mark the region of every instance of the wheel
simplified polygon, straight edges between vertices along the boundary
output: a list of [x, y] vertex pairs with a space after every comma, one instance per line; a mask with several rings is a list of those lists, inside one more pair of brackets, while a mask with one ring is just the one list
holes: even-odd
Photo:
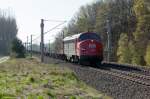
[[90, 66], [95, 67], [97, 66], [95, 61], [90, 61], [89, 64], [90, 62]]
[[82, 60], [79, 59], [79, 62], [77, 62], [81, 65], [84, 65]]
[[96, 62], [96, 67], [100, 67], [102, 65], [102, 61], [101, 60]]

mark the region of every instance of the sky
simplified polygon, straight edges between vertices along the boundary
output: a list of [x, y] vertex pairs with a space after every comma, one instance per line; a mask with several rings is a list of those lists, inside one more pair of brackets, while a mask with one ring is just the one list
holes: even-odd
[[[60, 29], [67, 25], [67, 22], [77, 13], [79, 9], [82, 5], [90, 4], [95, 1], [93, 0], [0, 0], [0, 9], [8, 9], [8, 8], [12, 10], [14, 14], [17, 21], [18, 29], [18, 34], [17, 36], [24, 42], [28, 41], [27, 40], [27, 36], [33, 35], [33, 39], [40, 35], [40, 23], [41, 19], [52, 20], [58, 20], [67, 21], [66, 23], [59, 27], [59, 29], [56, 29], [48, 33], [44, 36], [45, 40], [45, 42], [48, 42], [54, 40], [55, 35], [60, 31], [62, 30]], [[59, 22], [46, 21], [44, 30], [45, 32], [50, 29], [54, 27], [59, 24], [61, 23]], [[33, 41], [36, 42], [34, 43], [39, 42], [40, 39]], [[30, 37], [29, 38], [30, 40]]]

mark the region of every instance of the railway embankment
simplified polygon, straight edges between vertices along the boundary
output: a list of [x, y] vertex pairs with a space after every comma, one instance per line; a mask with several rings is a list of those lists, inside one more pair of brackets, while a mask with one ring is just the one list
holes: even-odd
[[12, 99], [81, 99], [79, 98], [86, 99], [111, 99], [111, 98], [101, 93], [93, 88], [88, 86], [77, 78], [73, 72], [68, 68], [56, 63], [52, 62], [50, 64], [46, 64], [39, 62], [39, 60], [35, 58], [28, 58], [26, 59], [10, 59], [0, 64], [0, 98], [3, 99], [7, 98]]
[[101, 65], [102, 67], [103, 68], [93, 68], [89, 66], [83, 66], [75, 64], [65, 62], [60, 60], [54, 59], [47, 57], [45, 57], [45, 62], [48, 63], [60, 64], [62, 67], [66, 67], [71, 68], [79, 79], [83, 81], [87, 84], [111, 96], [115, 99], [150, 99], [150, 85], [149, 72], [147, 71], [145, 72], [144, 70], [137, 67], [137, 68], [128, 68], [124, 66], [122, 67], [124, 68], [118, 67], [120, 68], [113, 66], [108, 66], [107, 68], [103, 67], [106, 66], [106, 64]]

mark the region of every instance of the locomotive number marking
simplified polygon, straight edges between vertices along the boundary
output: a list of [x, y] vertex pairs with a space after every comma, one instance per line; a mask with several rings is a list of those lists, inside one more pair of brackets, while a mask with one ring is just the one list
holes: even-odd
[[94, 44], [89, 44], [89, 48], [96, 48], [96, 45]]

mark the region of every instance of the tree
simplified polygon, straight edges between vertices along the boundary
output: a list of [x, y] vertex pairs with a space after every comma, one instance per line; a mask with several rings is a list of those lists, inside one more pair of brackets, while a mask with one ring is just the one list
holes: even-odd
[[127, 34], [123, 33], [122, 33], [120, 37], [120, 38], [118, 46], [117, 54], [118, 58], [118, 62], [121, 63], [131, 63], [132, 53], [131, 52], [130, 45], [128, 41], [128, 37]]
[[9, 9], [7, 10], [0, 10], [0, 54], [8, 54], [10, 53], [11, 45], [12, 40], [16, 37], [18, 29], [17, 28], [16, 20], [11, 14], [9, 10]]
[[135, 48], [137, 49], [133, 49], [135, 54], [134, 56], [136, 56], [132, 59], [134, 59], [133, 61], [137, 64], [142, 65], [146, 65], [145, 59], [144, 58], [146, 54], [145, 51], [146, 53], [147, 44], [148, 46], [148, 41], [150, 38], [150, 22], [149, 24], [150, 20], [150, 8], [149, 10], [148, 5], [150, 5], [150, 1], [148, 0], [135, 0], [134, 7], [133, 6], [137, 19], [137, 26], [135, 32], [133, 33], [135, 40]]
[[62, 33], [60, 33], [56, 36], [54, 44], [54, 49], [55, 53], [61, 53], [62, 55], [63, 51], [63, 38]]
[[149, 42], [146, 49], [146, 54], [145, 58], [146, 64], [150, 66], [150, 40]]
[[96, 10], [95, 6], [94, 8], [95, 4], [91, 5], [82, 6], [79, 11], [77, 15], [77, 23], [76, 23], [78, 28], [80, 32], [93, 31], [95, 26], [96, 20]]
[[12, 42], [12, 47], [11, 48], [12, 52], [12, 56], [18, 58], [24, 58], [25, 56], [25, 48], [22, 43], [22, 41], [17, 38], [15, 38]]
[[112, 54], [113, 60], [111, 61], [115, 61], [117, 60], [117, 56], [118, 42], [121, 34], [123, 33], [127, 33], [128, 39], [128, 40], [132, 39], [132, 33], [135, 29], [136, 25], [136, 20], [135, 15], [132, 9], [133, 5], [133, 1], [131, 0], [106, 0], [104, 1], [99, 3], [99, 5], [97, 9], [96, 21], [95, 30], [97, 32], [102, 36], [102, 38], [104, 45], [105, 50], [107, 47], [107, 20], [111, 21], [110, 22], [112, 38], [111, 42], [112, 41]]

